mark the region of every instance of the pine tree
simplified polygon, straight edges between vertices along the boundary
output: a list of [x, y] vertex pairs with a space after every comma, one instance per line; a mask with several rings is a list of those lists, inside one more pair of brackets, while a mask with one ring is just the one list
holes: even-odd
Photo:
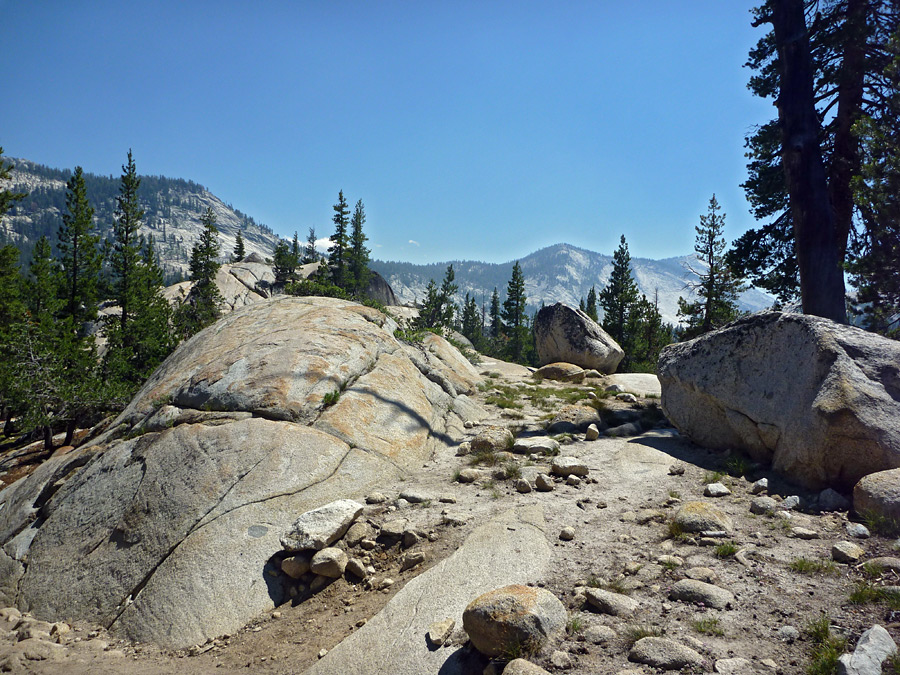
[[290, 281], [297, 281], [298, 277], [296, 269], [301, 263], [301, 255], [297, 231], [294, 231], [290, 252], [292, 259], [294, 270], [290, 278]]
[[731, 321], [738, 316], [737, 301], [738, 295], [742, 288], [740, 281], [733, 278], [724, 258], [725, 241], [723, 237], [725, 214], [718, 214], [721, 209], [714, 194], [709, 203], [707, 216], [700, 216], [700, 225], [696, 227], [695, 251], [705, 270], [687, 269], [698, 277], [698, 282], [690, 285], [696, 292], [700, 299], [694, 302], [688, 302], [680, 297], [678, 301], [678, 317], [684, 317], [687, 325], [683, 333], [683, 338], [691, 338], [710, 331]]
[[602, 328], [628, 353], [626, 346], [626, 327], [630, 310], [638, 299], [638, 289], [633, 277], [630, 262], [630, 256], [624, 234], [622, 235], [619, 246], [614, 254], [613, 261], [613, 267], [607, 286], [599, 293], [599, 303], [604, 313]]
[[295, 278], [297, 261], [291, 250], [291, 246], [286, 240], [279, 240], [275, 247], [273, 255], [273, 272], [276, 284], [286, 284]]
[[52, 322], [59, 308], [58, 295], [58, 278], [55, 272], [51, 245], [46, 236], [41, 236], [34, 247], [29, 268], [29, 275], [24, 284], [24, 296], [26, 307], [34, 320], [47, 320]]
[[440, 290], [432, 278], [426, 288], [426, 296], [416, 322], [417, 327], [421, 329], [445, 329], [452, 324], [455, 308], [452, 299], [459, 287], [454, 283], [455, 274], [452, 264], [447, 268]]
[[597, 298], [595, 288], [593, 284], [587, 296], [587, 298], [584, 311], [592, 320], [596, 322], [598, 321]]
[[641, 297], [630, 313], [627, 332], [629, 336], [630, 351], [620, 365], [621, 370], [632, 372], [655, 372], [660, 350], [672, 341], [672, 327], [663, 323], [658, 307], [658, 296], [651, 303], [643, 293]]
[[346, 255], [349, 245], [348, 229], [349, 221], [349, 211], [347, 202], [341, 189], [339, 193], [339, 199], [337, 204], [333, 205], [334, 214], [333, 219], [335, 226], [335, 232], [330, 238], [332, 245], [328, 250], [333, 282], [340, 288], [346, 289], [348, 272]]
[[98, 295], [97, 280], [100, 270], [101, 262], [98, 248], [99, 236], [92, 234], [94, 210], [88, 202], [82, 168], [78, 166], [67, 184], [66, 204], [68, 213], [63, 215], [63, 223], [58, 232], [58, 247], [62, 279], [62, 292], [65, 303], [62, 312], [62, 317], [71, 317], [74, 326], [78, 331], [84, 322], [92, 320], [96, 317]]
[[128, 343], [127, 329], [134, 307], [140, 273], [142, 241], [138, 233], [144, 213], [139, 204], [138, 191], [140, 184], [131, 150], [129, 150], [121, 178], [120, 193], [116, 199], [117, 207], [112, 229], [112, 238], [109, 244], [109, 259], [113, 277], [112, 284], [114, 297], [121, 311], [118, 321], [123, 340]]
[[[0, 219], [12, 206], [14, 202], [24, 199], [28, 193], [14, 191], [6, 189], [0, 189]], [[11, 172], [14, 167], [4, 161], [2, 157], [4, 148], [0, 147], [0, 181], [11, 180]]]
[[218, 230], [216, 226], [216, 217], [210, 207], [201, 218], [203, 228], [198, 243], [193, 246], [190, 263], [191, 278], [193, 285], [185, 303], [180, 306], [176, 313], [175, 322], [183, 339], [190, 337], [218, 319], [220, 315], [220, 309], [223, 299], [216, 283], [216, 276], [220, 266], [218, 259], [221, 247], [218, 238]]
[[232, 256], [234, 262], [239, 262], [246, 256], [244, 240], [241, 229], [238, 229], [235, 240], [235, 243]]
[[317, 262], [319, 258], [316, 248], [316, 236], [314, 227], [310, 227], [302, 260], [303, 264], [309, 264]]
[[501, 315], [500, 302], [497, 288], [495, 286], [491, 297], [489, 314], [491, 323], [490, 326], [490, 335], [493, 340], [498, 340], [503, 332], [503, 328]]
[[479, 310], [474, 297], [470, 297], [466, 292], [461, 319], [461, 333], [473, 343], [476, 347], [482, 342], [482, 330]]
[[368, 286], [371, 275], [368, 265], [370, 258], [370, 251], [365, 244], [368, 239], [362, 230], [366, 220], [364, 206], [361, 198], [356, 204], [351, 223], [351, 233], [349, 243], [350, 247], [348, 253], [348, 275], [350, 286], [349, 291], [358, 296], [364, 295]]
[[525, 279], [518, 261], [513, 266], [511, 277], [507, 289], [507, 296], [503, 304], [501, 315], [509, 341], [507, 345], [508, 354], [512, 360], [517, 362], [521, 361], [527, 344], [528, 334], [528, 321], [525, 312], [526, 306]]

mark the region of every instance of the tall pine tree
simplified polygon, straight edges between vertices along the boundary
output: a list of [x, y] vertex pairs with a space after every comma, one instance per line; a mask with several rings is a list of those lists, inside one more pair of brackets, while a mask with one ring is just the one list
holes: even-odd
[[626, 342], [626, 328], [631, 307], [638, 301], [638, 289], [632, 274], [629, 251], [624, 235], [621, 235], [620, 244], [613, 256], [613, 267], [607, 286], [599, 293], [599, 302], [604, 314], [602, 325], [603, 329], [628, 353]]
[[243, 240], [242, 229], [239, 228], [236, 234], [235, 243], [232, 254], [233, 262], [240, 262], [246, 256], [244, 238]]
[[338, 201], [333, 207], [334, 213], [333, 220], [335, 227], [335, 231], [330, 238], [332, 244], [328, 250], [333, 282], [338, 287], [346, 289], [348, 273], [347, 264], [347, 256], [349, 245], [348, 227], [349, 223], [349, 210], [347, 202], [341, 189]]
[[507, 349], [509, 357], [514, 361], [518, 362], [522, 360], [528, 341], [528, 319], [525, 312], [526, 306], [525, 279], [518, 261], [513, 266], [511, 277], [507, 287], [507, 296], [503, 303], [501, 314], [508, 340]]
[[220, 309], [223, 299], [216, 283], [216, 276], [220, 266], [218, 259], [221, 246], [218, 239], [218, 230], [216, 226], [216, 217], [209, 206], [200, 221], [203, 227], [198, 243], [192, 248], [190, 264], [191, 279], [193, 283], [191, 290], [185, 302], [177, 309], [175, 323], [183, 339], [189, 337], [217, 320], [221, 314]]
[[361, 199], [356, 203], [351, 222], [351, 232], [349, 241], [348, 266], [349, 291], [356, 296], [364, 295], [368, 286], [371, 275], [368, 265], [370, 258], [370, 250], [366, 246], [367, 237], [363, 231], [363, 226], [366, 220], [364, 205]]
[[76, 330], [80, 330], [83, 323], [94, 319], [97, 314], [98, 289], [97, 284], [101, 263], [98, 247], [99, 237], [93, 233], [93, 210], [88, 201], [82, 167], [78, 166], [67, 184], [66, 206], [68, 212], [62, 216], [63, 223], [59, 230], [57, 247], [59, 252], [62, 281], [62, 295], [65, 302], [61, 316], [71, 319]]

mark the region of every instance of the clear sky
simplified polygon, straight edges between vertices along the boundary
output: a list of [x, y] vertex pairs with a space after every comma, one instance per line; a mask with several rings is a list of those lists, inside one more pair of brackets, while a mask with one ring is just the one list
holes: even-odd
[[363, 198], [373, 257], [425, 263], [460, 258], [502, 262], [560, 241], [611, 254], [624, 232], [633, 256], [660, 258], [691, 252], [698, 221], [714, 191], [724, 209], [729, 243], [754, 223], [739, 185], [745, 178], [744, 133], [775, 114], [770, 103], [753, 98], [745, 88], [750, 71], [741, 67], [762, 30], [750, 28], [750, 3], [715, 0], [615, 2], [441, 1], [142, 1], [0, 0], [0, 41], [3, 65], [0, 81], [0, 143], [6, 154], [58, 167], [118, 175], [131, 147], [140, 173], [192, 179], [282, 235], [332, 234], [331, 208], [341, 188], [351, 203]]

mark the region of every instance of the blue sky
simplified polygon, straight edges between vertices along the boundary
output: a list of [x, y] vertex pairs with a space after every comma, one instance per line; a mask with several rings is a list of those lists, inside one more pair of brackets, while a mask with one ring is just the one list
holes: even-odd
[[746, 89], [746, 54], [761, 34], [750, 26], [750, 4], [706, 0], [643, 2], [342, 2], [142, 2], [0, 1], [0, 41], [4, 52], [0, 137], [5, 153], [57, 167], [118, 175], [131, 147], [140, 173], [192, 179], [286, 237], [314, 226], [320, 237], [331, 234], [331, 208], [341, 188], [351, 203], [363, 198], [373, 257], [425, 263], [460, 258], [502, 262], [561, 241], [610, 254], [624, 232], [633, 256], [659, 258], [691, 252], [698, 221], [714, 191], [726, 214], [726, 237], [730, 242], [754, 223], [739, 185], [746, 177], [743, 135], [775, 113], [770, 103], [753, 98]]

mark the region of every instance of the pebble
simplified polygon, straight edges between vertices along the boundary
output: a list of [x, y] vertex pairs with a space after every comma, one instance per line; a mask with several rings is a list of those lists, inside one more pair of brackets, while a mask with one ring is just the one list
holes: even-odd
[[426, 638], [431, 645], [435, 647], [440, 647], [444, 645], [450, 637], [456, 625], [455, 619], [447, 618], [443, 620], [435, 622], [430, 625], [426, 634]]
[[532, 487], [528, 480], [521, 478], [516, 480], [515, 486], [516, 490], [520, 493], [525, 494], [532, 492]]
[[668, 472], [669, 475], [678, 476], [684, 475], [686, 469], [683, 464], [674, 464], [669, 467]]
[[421, 552], [412, 552], [403, 555], [401, 559], [401, 565], [400, 570], [405, 571], [425, 562], [426, 558], [425, 553]]
[[379, 492], [373, 492], [365, 498], [366, 504], [380, 504], [388, 501], [387, 497], [383, 494]]
[[458, 475], [458, 479], [460, 483], [473, 483], [481, 478], [482, 474], [479, 470], [471, 468], [467, 468], [461, 470]]
[[858, 562], [864, 553], [864, 549], [854, 543], [846, 541], [841, 541], [836, 543], [832, 546], [831, 553], [832, 559], [837, 562], [850, 564]]
[[405, 490], [400, 493], [399, 498], [407, 501], [407, 502], [416, 504], [434, 501], [430, 495], [416, 491]]
[[599, 439], [599, 430], [595, 424], [590, 424], [587, 429], [585, 435], [585, 441], [593, 441]]
[[365, 539], [360, 542], [360, 547], [364, 550], [370, 551], [377, 547], [377, 542], [373, 540], [369, 539]]
[[571, 668], [575, 665], [571, 657], [568, 653], [558, 650], [551, 652], [550, 661], [554, 668], [561, 669], [567, 669]]
[[369, 575], [366, 568], [362, 561], [357, 558], [351, 558], [347, 564], [346, 570], [355, 576], [361, 579], [364, 579]]
[[731, 494], [730, 489], [720, 482], [707, 484], [704, 491], [704, 496], [716, 498], [726, 496]]
[[551, 491], [556, 487], [553, 481], [548, 475], [543, 473], [539, 473], [535, 480], [535, 486], [538, 491], [547, 492]]
[[390, 578], [386, 578], [379, 582], [378, 586], [379, 590], [385, 590], [391, 587], [396, 582]]
[[595, 588], [588, 588], [585, 592], [588, 604], [603, 613], [615, 616], [627, 616], [633, 614], [639, 605], [637, 601], [625, 595]]
[[574, 527], [568, 526], [562, 528], [559, 535], [559, 539], [565, 541], [572, 541], [575, 537], [575, 531]]
[[606, 625], [595, 625], [587, 627], [583, 632], [584, 639], [596, 645], [604, 644], [613, 641], [617, 636], [616, 631]]
[[566, 480], [566, 484], [570, 486], [576, 487], [580, 486], [582, 481], [578, 476], [574, 475], [569, 475]]
[[566, 477], [571, 475], [582, 476], [587, 476], [589, 472], [589, 467], [580, 459], [573, 457], [556, 457], [552, 459], [551, 468], [551, 473], [562, 477]]
[[325, 657], [327, 655], [328, 651], [327, 649], [323, 648], [318, 653], [318, 658], [321, 659]]
[[681, 557], [673, 555], [661, 555], [655, 561], [660, 565], [674, 567], [679, 567], [683, 565], [684, 561]]
[[388, 521], [383, 524], [380, 531], [381, 536], [393, 538], [400, 538], [407, 529], [409, 524], [409, 520], [403, 518]]
[[704, 659], [698, 652], [691, 648], [669, 639], [658, 637], [645, 637], [637, 641], [629, 652], [629, 660], [648, 665], [655, 668], [661, 668], [667, 670], [675, 670], [685, 668], [692, 668], [701, 669], [705, 666]]
[[734, 602], [734, 596], [730, 591], [706, 582], [692, 579], [683, 579], [674, 584], [669, 595], [670, 599], [693, 603], [701, 603], [705, 606], [721, 609], [729, 608]]
[[622, 393], [616, 394], [616, 398], [621, 401], [628, 403], [637, 403], [637, 397], [631, 393], [626, 392]]
[[825, 488], [818, 496], [818, 508], [823, 511], [847, 511], [850, 507], [850, 501], [831, 488]]
[[707, 583], [714, 583], [719, 578], [716, 572], [710, 568], [706, 567], [693, 567], [686, 570], [685, 574], [688, 578]]
[[439, 497], [439, 502], [453, 504], [457, 503], [456, 497], [451, 495], [443, 495]]
[[791, 535], [795, 537], [795, 538], [807, 540], [817, 539], [820, 537], [819, 533], [814, 530], [802, 527], [792, 527], [790, 531]]
[[456, 456], [465, 456], [469, 454], [471, 449], [471, 444], [467, 441], [461, 443], [458, 447], [456, 452]]

